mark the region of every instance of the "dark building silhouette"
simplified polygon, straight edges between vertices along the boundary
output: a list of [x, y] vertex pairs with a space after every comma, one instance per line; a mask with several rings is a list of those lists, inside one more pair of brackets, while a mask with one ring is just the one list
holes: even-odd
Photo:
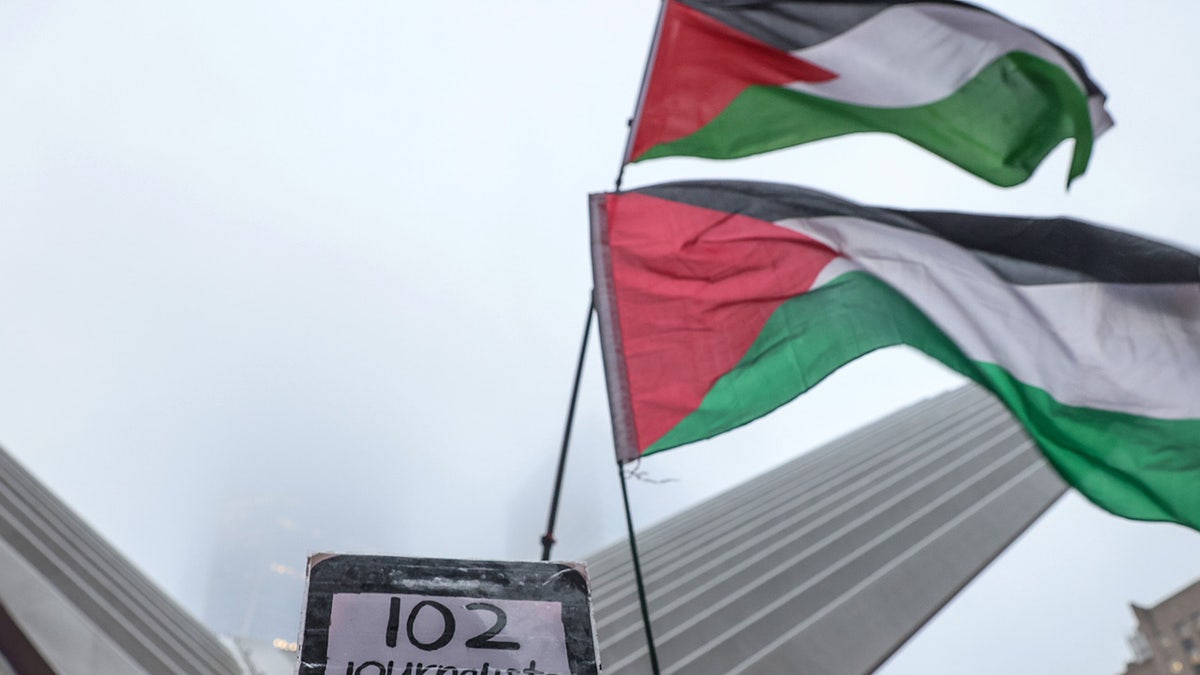
[[1130, 640], [1135, 656], [1135, 660], [1127, 665], [1124, 675], [1200, 675], [1200, 580], [1149, 608], [1131, 605], [1139, 627]]

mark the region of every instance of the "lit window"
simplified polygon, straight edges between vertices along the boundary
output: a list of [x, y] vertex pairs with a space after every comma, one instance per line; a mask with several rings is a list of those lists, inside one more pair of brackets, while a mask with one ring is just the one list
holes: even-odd
[[1174, 661], [1171, 665], [1172, 672], [1178, 673], [1182, 671], [1184, 667], [1183, 663], [1178, 661]]
[[273, 646], [279, 649], [292, 652], [296, 652], [298, 649], [298, 644], [295, 642], [289, 642], [281, 638], [277, 638], [272, 641]]

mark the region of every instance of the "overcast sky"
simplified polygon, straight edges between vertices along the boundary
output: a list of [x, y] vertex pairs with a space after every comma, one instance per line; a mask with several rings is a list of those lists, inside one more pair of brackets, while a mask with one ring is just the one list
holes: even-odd
[[[299, 569], [313, 550], [485, 558], [536, 558], [590, 285], [585, 194], [612, 187], [657, 7], [655, 0], [478, 0], [474, 2], [46, 2], [6, 0], [0, 14], [0, 442], [193, 613], [210, 617], [229, 565], [268, 575], [261, 562], [217, 544], [231, 523], [258, 522], [283, 540], [279, 564]], [[805, 184], [870, 204], [1085, 218], [1200, 249], [1200, 227], [1192, 207], [1200, 178], [1195, 127], [1198, 4], [1191, 0], [1134, 3], [1111, 0], [998, 0], [988, 6], [1075, 49], [1108, 94], [1117, 126], [1098, 142], [1090, 171], [1065, 192], [1069, 145], [1060, 148], [1026, 186], [999, 190], [897, 139], [874, 135], [836, 139], [732, 163], [667, 158], [630, 168], [626, 186], [694, 177], [741, 177]], [[1200, 534], [1176, 526], [1123, 522], [1071, 495], [1064, 499], [884, 669], [888, 675], [942, 673], [1118, 673], [1128, 655], [1129, 601], [1152, 604], [1200, 575]], [[897, 348], [862, 359], [771, 417], [718, 439], [650, 458], [641, 467], [657, 482], [632, 484], [636, 520], [646, 525], [892, 410], [959, 384], [960, 378], [922, 357]], [[555, 557], [579, 558], [624, 534], [599, 358], [593, 342], [582, 391]]]

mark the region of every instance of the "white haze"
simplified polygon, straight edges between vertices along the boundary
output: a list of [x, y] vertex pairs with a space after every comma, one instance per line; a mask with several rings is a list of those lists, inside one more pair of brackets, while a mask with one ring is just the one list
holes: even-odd
[[[536, 558], [589, 288], [585, 194], [611, 187], [657, 7], [655, 0], [457, 2], [9, 2], [0, 15], [0, 442], [180, 602], [224, 631], [239, 629], [253, 613], [231, 580], [239, 575], [298, 603], [303, 584], [293, 573], [315, 549], [482, 558]], [[837, 139], [736, 162], [661, 160], [630, 168], [626, 185], [695, 177], [741, 177], [807, 184], [869, 204], [1083, 217], [1200, 248], [1200, 228], [1190, 208], [1198, 180], [1195, 72], [1200, 5], [1183, 0], [1153, 2], [1005, 0], [991, 7], [1074, 48], [1109, 95], [1117, 126], [1099, 141], [1091, 170], [1065, 192], [1069, 145], [1059, 149], [1026, 186], [996, 189], [896, 139], [875, 135]], [[1070, 496], [1062, 501], [883, 669], [885, 673], [1119, 673], [1133, 622], [1127, 602], [1153, 603], [1200, 574], [1200, 535], [1176, 526], [1126, 522]], [[658, 482], [633, 484], [637, 521], [651, 523], [914, 400], [957, 386], [959, 378], [912, 352], [889, 350], [854, 363], [793, 404], [744, 430], [647, 460], [641, 467]], [[584, 378], [555, 557], [577, 558], [623, 535], [600, 363], [593, 343]], [[283, 638], [296, 634], [295, 607], [286, 606], [274, 624]]]

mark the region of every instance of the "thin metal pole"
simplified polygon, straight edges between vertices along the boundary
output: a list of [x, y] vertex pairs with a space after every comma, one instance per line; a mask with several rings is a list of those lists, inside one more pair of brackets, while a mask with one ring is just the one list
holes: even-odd
[[615, 191], [620, 192], [625, 168], [628, 162], [634, 139], [640, 120], [645, 97], [649, 84], [651, 68], [658, 49], [666, 7], [666, 0], [661, 0], [657, 19], [651, 44], [644, 67], [642, 80], [635, 106], [633, 115], [628, 121], [629, 130], [618, 174], [615, 180]]
[[622, 463], [618, 460], [617, 465], [621, 486], [628, 532], [631, 555], [634, 568], [636, 584], [646, 638], [651, 668], [653, 675], [659, 675], [660, 672], [654, 639], [652, 633], [648, 605], [641, 568], [635, 533], [626, 483], [625, 475]]
[[550, 560], [551, 549], [555, 541], [553, 534], [556, 520], [569, 444], [580, 384], [591, 329], [595, 303], [594, 291], [589, 296], [589, 304], [586, 322], [576, 367], [573, 386], [564, 429], [555, 483], [550, 507], [546, 532], [541, 538], [542, 548], [542, 561]]

